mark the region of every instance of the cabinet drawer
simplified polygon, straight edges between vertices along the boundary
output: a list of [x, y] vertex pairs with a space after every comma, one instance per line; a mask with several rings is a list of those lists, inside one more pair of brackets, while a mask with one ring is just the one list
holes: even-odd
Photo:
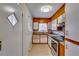
[[37, 38], [38, 40], [39, 36], [40, 35], [33, 35], [33, 39], [36, 39]]
[[39, 37], [43, 38], [47, 38], [47, 35], [42, 35]]
[[33, 43], [39, 43], [39, 39], [33, 39]]

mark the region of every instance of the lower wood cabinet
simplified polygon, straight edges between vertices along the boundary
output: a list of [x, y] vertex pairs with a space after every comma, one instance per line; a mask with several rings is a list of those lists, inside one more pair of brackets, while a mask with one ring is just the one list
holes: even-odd
[[64, 45], [60, 43], [59, 52], [59, 56], [64, 56], [65, 54], [65, 46]]
[[35, 43], [39, 43], [39, 37], [40, 39], [39, 35], [33, 35], [33, 37], [32, 42]]
[[40, 35], [40, 43], [47, 43], [47, 35]]
[[33, 35], [32, 39], [32, 43], [47, 43], [48, 40], [48, 36], [47, 38], [48, 35]]
[[39, 43], [39, 39], [33, 39], [33, 43]]

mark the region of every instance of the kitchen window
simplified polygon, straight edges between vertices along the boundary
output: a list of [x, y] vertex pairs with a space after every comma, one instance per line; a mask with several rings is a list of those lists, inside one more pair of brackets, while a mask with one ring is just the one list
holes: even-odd
[[39, 31], [42, 32], [47, 32], [47, 23], [39, 23]]

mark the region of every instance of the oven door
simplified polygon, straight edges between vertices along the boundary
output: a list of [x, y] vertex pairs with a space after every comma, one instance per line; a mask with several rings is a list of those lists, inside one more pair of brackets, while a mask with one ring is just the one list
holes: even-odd
[[51, 44], [52, 50], [51, 49], [52, 52], [53, 57], [54, 56], [58, 56], [58, 43], [57, 40], [56, 42], [54, 38], [52, 41], [51, 39]]

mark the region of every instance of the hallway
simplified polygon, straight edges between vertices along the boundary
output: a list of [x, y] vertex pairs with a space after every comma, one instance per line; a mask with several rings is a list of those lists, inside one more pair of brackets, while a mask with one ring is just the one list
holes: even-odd
[[0, 56], [79, 56], [79, 19], [78, 21], [79, 17], [79, 4], [73, 4], [67, 3], [69, 4], [61, 3], [38, 3], [40, 4], [36, 3], [17, 3], [19, 4], [15, 3], [3, 3], [1, 4], [0, 5], [0, 34], [1, 32], [0, 37]]
[[32, 48], [30, 52], [29, 51], [29, 56], [51, 56], [51, 51], [48, 45], [49, 44], [32, 44]]

